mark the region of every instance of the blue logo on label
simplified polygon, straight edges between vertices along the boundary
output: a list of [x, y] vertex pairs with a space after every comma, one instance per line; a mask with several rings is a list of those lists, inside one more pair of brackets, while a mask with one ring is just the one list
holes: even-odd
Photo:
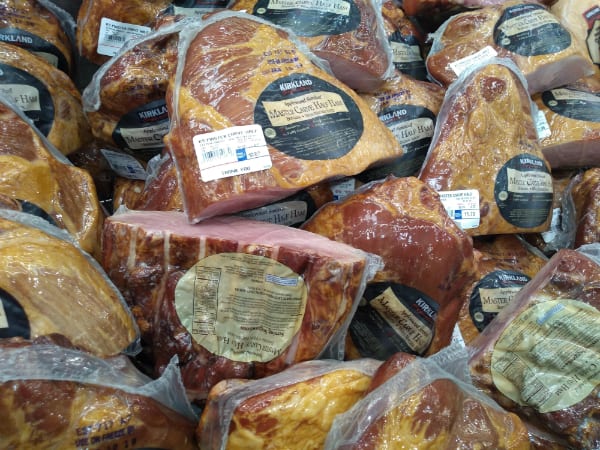
[[236, 150], [236, 153], [238, 161], [248, 160], [247, 159], [246, 148], [241, 148]]

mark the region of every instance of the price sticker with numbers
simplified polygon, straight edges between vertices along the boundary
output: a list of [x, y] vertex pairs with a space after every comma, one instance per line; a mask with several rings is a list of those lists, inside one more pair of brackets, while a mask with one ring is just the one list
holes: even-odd
[[206, 182], [229, 177], [268, 169], [272, 167], [272, 162], [261, 125], [256, 124], [251, 125], [231, 127], [213, 132], [194, 136], [193, 143], [198, 161], [202, 181]]
[[478, 190], [459, 190], [455, 191], [443, 191], [439, 192], [440, 198], [449, 216], [463, 229], [475, 228], [479, 226], [480, 222], [480, 217], [479, 194]]
[[122, 46], [129, 40], [144, 36], [150, 32], [151, 28], [146, 26], [120, 22], [104, 17], [101, 20], [98, 39], [97, 54], [108, 56], [113, 56], [117, 55]]

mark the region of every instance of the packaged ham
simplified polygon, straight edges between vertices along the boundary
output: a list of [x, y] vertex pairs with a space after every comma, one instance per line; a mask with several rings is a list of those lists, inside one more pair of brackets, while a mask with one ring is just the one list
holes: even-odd
[[583, 168], [594, 166], [600, 166], [600, 75], [596, 86], [585, 83], [578, 83], [549, 90], [536, 94], [533, 98], [542, 116], [540, 139], [543, 153], [552, 169]]
[[214, 384], [226, 378], [259, 378], [276, 373], [295, 363], [320, 357], [342, 358], [344, 343], [344, 334], [367, 282], [382, 265], [379, 257], [300, 229], [233, 216], [220, 216], [193, 225], [188, 223], [184, 214], [176, 211], [120, 211], [106, 219], [103, 236], [103, 266], [130, 304], [142, 331], [142, 341], [158, 375], [173, 355], [178, 354], [184, 383], [192, 400], [202, 402]]
[[426, 67], [431, 77], [446, 87], [455, 80], [464, 70], [477, 61], [495, 57], [511, 59], [526, 77], [530, 95], [567, 84], [594, 73], [594, 67], [586, 51], [563, 24], [543, 5], [533, 0], [528, 1], [510, 0], [496, 5], [456, 14], [443, 23], [434, 34], [431, 49], [426, 59]]
[[18, 46], [43, 58], [50, 64], [70, 76], [74, 75], [76, 68], [74, 45], [75, 22], [71, 16], [50, 0], [1, 0], [0, 5], [1, 10], [0, 19], [0, 41]]
[[480, 392], [470, 383], [466, 369], [466, 351], [453, 346], [436, 355], [426, 358], [416, 358], [400, 353], [394, 355], [383, 363], [373, 377], [373, 388], [349, 410], [336, 416], [323, 449], [330, 450], [405, 448], [414, 450], [483, 448], [509, 450], [530, 450], [530, 444], [527, 429], [517, 415], [505, 411], [491, 399]]
[[258, 380], [246, 380], [234, 379], [221, 381], [211, 389], [197, 429], [197, 439], [201, 449], [214, 449], [242, 450], [253, 448], [295, 449], [321, 449], [334, 418], [347, 410], [365, 394], [371, 382], [371, 378], [382, 362], [370, 359], [357, 361], [316, 360], [299, 363], [277, 374]]
[[383, 180], [365, 185], [344, 199], [326, 204], [301, 227], [306, 230], [380, 256], [385, 265], [369, 283], [350, 325], [349, 332], [352, 342], [363, 356], [385, 359], [397, 351], [417, 354], [434, 353], [449, 344], [462, 302], [458, 294], [471, 278], [473, 270], [473, 250], [471, 238], [455, 224], [446, 212], [437, 193], [415, 177], [398, 178], [391, 176]]
[[0, 194], [10, 197], [19, 202], [29, 202], [52, 218], [54, 224], [68, 231], [83, 250], [95, 256], [99, 250], [100, 225], [103, 217], [93, 179], [87, 171], [76, 167], [49, 142], [25, 115], [20, 108], [7, 98], [0, 96], [0, 126], [2, 137], [0, 141]]
[[17, 336], [29, 339], [52, 335], [64, 336], [79, 348], [101, 357], [111, 356], [123, 352], [134, 354], [139, 351], [139, 332], [133, 317], [122, 296], [95, 259], [81, 250], [65, 232], [49, 224], [45, 219], [29, 213], [0, 209], [0, 311], [2, 319], [1, 338]]
[[83, 111], [80, 94], [74, 83], [69, 76], [39, 56], [17, 46], [0, 42], [0, 86], [2, 90], [2, 95], [12, 100], [33, 122], [42, 133], [60, 152], [66, 155], [80, 148], [91, 141], [92, 137], [91, 129]]
[[367, 170], [357, 175], [357, 179], [364, 183], [378, 179], [382, 179], [391, 174], [397, 177], [415, 176], [419, 173], [431, 142], [437, 117], [445, 94], [445, 89], [436, 84], [417, 80], [397, 72], [395, 76], [384, 84], [382, 88], [371, 94], [363, 94], [362, 97], [379, 118], [392, 132], [404, 150], [404, 154], [390, 163]]
[[174, 158], [185, 209], [189, 222], [195, 223], [207, 218], [262, 206], [324, 181], [357, 174], [372, 166], [402, 156], [403, 150], [393, 135], [355, 92], [317, 65], [318, 61], [287, 31], [246, 13], [230, 11], [213, 14], [209, 19], [180, 32], [180, 58], [175, 76], [167, 92], [167, 104], [172, 124], [164, 142]]
[[95, 72], [91, 81], [84, 90], [82, 96], [83, 108], [96, 138], [110, 145], [127, 151], [142, 159], [147, 160], [160, 153], [164, 147], [163, 138], [169, 127], [169, 119], [165, 97], [169, 79], [174, 76], [177, 56], [178, 33], [185, 25], [187, 21], [179, 21], [160, 28], [141, 37], [128, 42], [108, 61]]
[[553, 199], [553, 185], [549, 166], [541, 150], [533, 118], [534, 107], [527, 91], [527, 85], [519, 70], [509, 59], [492, 59], [473, 64], [448, 88], [438, 116], [432, 142], [419, 175], [420, 179], [439, 192], [450, 215], [471, 236], [498, 234], [529, 233], [546, 231], [550, 225]]
[[293, 31], [300, 41], [304, 43], [313, 53], [327, 62], [333, 73], [337, 78], [352, 89], [362, 92], [370, 92], [380, 87], [393, 73], [393, 63], [392, 54], [383, 23], [381, 8], [381, 0], [356, 0], [340, 2], [326, 2], [311, 0], [290, 0], [283, 2], [272, 2], [265, 0], [232, 0], [228, 6], [230, 10], [244, 11]]
[[[442, 11], [447, 10], [451, 10], [457, 7], [472, 9], [476, 9], [484, 7], [501, 5], [508, 2], [505, 0], [400, 0], [403, 8], [407, 15], [412, 16], [418, 16], [431, 14], [432, 10], [438, 10]], [[558, 0], [539, 0], [538, 3], [549, 5], [551, 5]]]
[[561, 248], [537, 274], [496, 317], [470, 345], [470, 367], [474, 384], [508, 410], [516, 413], [524, 420], [565, 442], [565, 448], [584, 449], [598, 448], [600, 444], [600, 407], [598, 400], [600, 385], [600, 341], [598, 337], [600, 318], [600, 264], [579, 251]]
[[570, 187], [573, 200], [575, 207], [575, 216], [576, 230], [573, 247], [577, 248], [583, 245], [596, 243], [600, 242], [600, 167], [596, 167], [585, 170], [575, 176]]
[[427, 71], [425, 67], [425, 50], [423, 47], [425, 43], [425, 33], [418, 27], [416, 23], [406, 16], [401, 8], [395, 0], [385, 0], [382, 4], [382, 14], [387, 37], [391, 48], [393, 63], [396, 70], [417, 80], [427, 81]]
[[26, 448], [31, 450], [54, 449], [101, 449], [158, 448], [185, 450], [197, 449], [194, 431], [198, 420], [185, 396], [175, 361], [171, 363], [159, 379], [153, 380], [143, 374], [124, 356], [102, 359], [76, 349], [56, 345], [52, 343], [3, 338], [0, 342], [0, 358], [3, 362], [0, 372], [0, 413], [3, 419], [0, 428], [0, 447], [7, 449]]
[[459, 314], [458, 325], [462, 339], [467, 345], [495, 318], [499, 311], [512, 301], [515, 296], [539, 271], [547, 263], [548, 259], [543, 253], [527, 243], [516, 235], [494, 235], [491, 240], [478, 244], [474, 242], [474, 275], [472, 281], [466, 285], [463, 292], [464, 300]]

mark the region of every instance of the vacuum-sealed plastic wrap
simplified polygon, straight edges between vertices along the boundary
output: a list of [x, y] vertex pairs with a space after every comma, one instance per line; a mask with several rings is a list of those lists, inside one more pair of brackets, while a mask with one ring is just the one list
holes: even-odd
[[140, 350], [139, 331], [125, 300], [95, 259], [81, 250], [65, 231], [52, 226], [44, 219], [29, 213], [0, 209], [0, 310], [4, 325], [0, 329], [0, 337], [18, 336], [29, 339], [51, 335], [63, 335], [74, 345], [100, 357], [112, 356], [124, 352], [135, 354]]
[[569, 448], [584, 449], [598, 448], [600, 444], [600, 406], [598, 402], [600, 386], [600, 340], [598, 336], [600, 319], [600, 265], [580, 251], [561, 248], [537, 274], [496, 317], [471, 344], [470, 368], [475, 385], [509, 411], [517, 413], [525, 420], [566, 442]]
[[593, 64], [586, 51], [563, 24], [543, 5], [536, 1], [527, 1], [511, 0], [472, 11], [463, 12], [452, 16], [438, 28], [432, 37], [433, 41], [431, 49], [426, 59], [426, 67], [431, 77], [443, 85], [447, 86], [459, 77], [463, 70], [475, 62], [491, 57], [509, 58], [516, 64], [526, 77], [530, 94], [562, 86], [594, 73]]
[[384, 180], [376, 181], [362, 186], [354, 193], [339, 201], [326, 204], [303, 225], [303, 229], [380, 256], [385, 265], [369, 283], [350, 326], [349, 333], [361, 356], [385, 359], [398, 351], [417, 354], [434, 353], [449, 344], [462, 302], [459, 294], [473, 275], [473, 253], [472, 240], [447, 214], [438, 194], [423, 182], [414, 177], [398, 178], [391, 176]]
[[268, 204], [326, 180], [354, 175], [373, 165], [401, 156], [404, 152], [393, 135], [357, 94], [318, 65], [320, 61], [308, 52], [288, 31], [246, 13], [228, 11], [218, 13], [180, 33], [180, 60], [177, 66], [176, 76], [167, 93], [167, 103], [171, 117], [171, 128], [165, 138], [167, 148], [172, 154], [176, 166], [186, 214], [191, 222], [198, 222], [209, 217], [236, 212]]
[[381, 88], [372, 94], [363, 94], [362, 97], [385, 125], [390, 129], [403, 147], [404, 155], [388, 164], [364, 171], [355, 177], [364, 183], [378, 179], [382, 179], [391, 174], [398, 177], [413, 176], [418, 174], [425, 158], [433, 136], [436, 121], [446, 90], [434, 83], [416, 80], [397, 72], [395, 77], [386, 82]]
[[280, 449], [303, 448], [318, 449], [322, 447], [332, 422], [337, 415], [346, 411], [357, 401], [363, 397], [371, 383], [371, 377], [382, 362], [370, 359], [352, 362], [328, 360], [316, 360], [298, 363], [282, 372], [262, 379], [253, 381], [236, 379], [222, 381], [213, 387], [201, 417], [197, 432], [198, 445], [203, 449], [225, 449], [276, 448]]
[[189, 224], [183, 213], [172, 211], [121, 211], [106, 219], [103, 236], [103, 267], [131, 305], [142, 331], [142, 343], [148, 351], [156, 373], [160, 373], [174, 354], [179, 356], [183, 379], [191, 399], [201, 402], [215, 383], [227, 378], [259, 378], [276, 373], [297, 362], [324, 357], [339, 359], [343, 356], [345, 332], [367, 283], [381, 267], [380, 257], [296, 228], [232, 216], [224, 216], [208, 219], [198, 224]]
[[546, 231], [551, 223], [553, 200], [553, 184], [549, 166], [542, 153], [534, 123], [535, 108], [527, 92], [527, 84], [520, 71], [509, 59], [491, 59], [472, 64], [448, 89], [438, 116], [432, 142], [418, 178], [438, 191], [450, 215], [471, 236], [498, 234], [530, 233]]
[[163, 139], [169, 128], [169, 120], [165, 97], [169, 79], [174, 76], [177, 59], [178, 32], [185, 27], [186, 21], [180, 21], [160, 28], [140, 38], [129, 41], [109, 60], [96, 71], [90, 83], [83, 92], [82, 97], [83, 107], [96, 138], [111, 145], [128, 151], [140, 158], [148, 160], [162, 151], [164, 146]]
[[75, 22], [71, 16], [49, 0], [1, 0], [0, 5], [2, 12], [0, 20], [1, 41], [8, 44], [13, 44], [31, 52], [43, 58], [50, 64], [72, 77], [76, 71], [76, 58], [74, 50], [74, 42]]
[[327, 62], [336, 77], [348, 86], [360, 92], [370, 92], [380, 87], [386, 79], [393, 75], [393, 61], [392, 52], [385, 31], [381, 9], [382, 0], [350, 0], [342, 2], [324, 2], [316, 0], [289, 0], [282, 2], [271, 2], [267, 0], [232, 0], [227, 7], [232, 10], [243, 11], [269, 21], [279, 26], [290, 29], [313, 53]]
[[549, 90], [536, 95], [533, 98], [540, 112], [541, 129], [540, 138], [542, 150], [552, 169], [579, 168], [586, 168], [592, 166], [600, 167], [600, 84], [596, 87], [583, 83], [578, 83], [571, 85]]
[[31, 52], [11, 44], [0, 42], [0, 86], [2, 90], [2, 95], [10, 99], [32, 120], [34, 124], [49, 141], [62, 153], [66, 155], [77, 150], [92, 140], [91, 128], [83, 111], [81, 95], [71, 78], [61, 70], [53, 66], [44, 59]]
[[0, 372], [0, 413], [3, 419], [0, 425], [0, 444], [1, 448], [54, 449], [159, 448], [185, 450], [197, 449], [194, 431], [198, 421], [185, 395], [174, 359], [160, 378], [153, 380], [143, 374], [124, 356], [102, 359], [79, 350], [42, 342], [6, 339], [0, 342], [0, 358], [3, 362]]
[[103, 217], [93, 179], [88, 172], [73, 165], [49, 142], [25, 115], [10, 99], [0, 96], [0, 128], [3, 136], [0, 142], [0, 193], [17, 201], [31, 203], [51, 217], [56, 225], [66, 230], [72, 235], [83, 250], [95, 256], [99, 250], [100, 225]]
[[570, 187], [570, 191], [575, 207], [575, 236], [573, 245], [574, 249], [586, 244], [591, 244], [600, 242], [600, 167], [595, 167], [586, 170], [576, 175], [572, 181]]
[[382, 364], [372, 379], [377, 386], [347, 411], [336, 416], [326, 441], [325, 450], [388, 448], [430, 449], [435, 448], [488, 448], [508, 450], [530, 450], [528, 430], [517, 415], [507, 412], [492, 400], [477, 390], [469, 381], [466, 366], [466, 350], [452, 346], [432, 357], [412, 359], [403, 354], [397, 354]]

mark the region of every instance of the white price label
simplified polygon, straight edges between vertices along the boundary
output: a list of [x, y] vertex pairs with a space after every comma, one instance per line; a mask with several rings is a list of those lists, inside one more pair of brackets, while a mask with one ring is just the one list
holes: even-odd
[[440, 198], [448, 214], [462, 229], [475, 228], [479, 226], [480, 222], [479, 192], [476, 190], [458, 190], [456, 191], [445, 191], [439, 192]]
[[547, 138], [551, 136], [551, 132], [550, 127], [544, 114], [542, 110], [538, 110], [534, 118], [535, 120], [535, 125], [537, 132], [539, 141], [540, 140]]
[[458, 76], [466, 69], [471, 66], [475, 63], [496, 57], [498, 53], [491, 46], [487, 46], [476, 52], [461, 59], [460, 59], [449, 64], [451, 68], [455, 73]]
[[97, 50], [97, 54], [108, 56], [115, 56], [119, 50], [128, 40], [146, 35], [151, 31], [150, 27], [120, 22], [103, 17], [100, 25]]
[[272, 162], [261, 125], [256, 124], [232, 127], [217, 131], [194, 136], [193, 143], [199, 165], [202, 181], [206, 182], [214, 180], [268, 169], [272, 167]]

